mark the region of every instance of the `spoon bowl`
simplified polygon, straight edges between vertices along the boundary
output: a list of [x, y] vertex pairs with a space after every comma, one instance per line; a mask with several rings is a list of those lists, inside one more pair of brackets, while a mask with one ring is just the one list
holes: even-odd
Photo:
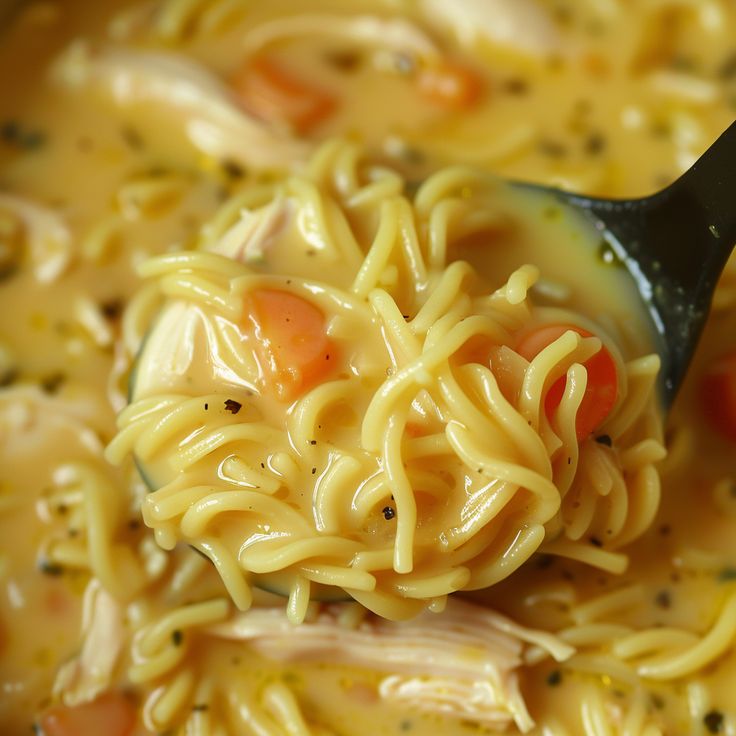
[[566, 206], [581, 212], [590, 219], [605, 241], [632, 277], [651, 317], [657, 336], [657, 348], [662, 360], [661, 389], [663, 406], [669, 409], [685, 376], [706, 321], [717, 282], [736, 243], [736, 122], [732, 124], [689, 170], [669, 186], [653, 195], [644, 198], [619, 200], [588, 197], [531, 184], [515, 183], [520, 188], [549, 193]]

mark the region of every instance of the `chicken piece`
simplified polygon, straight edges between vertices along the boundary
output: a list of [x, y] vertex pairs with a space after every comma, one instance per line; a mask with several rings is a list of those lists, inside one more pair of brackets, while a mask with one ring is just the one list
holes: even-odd
[[448, 601], [445, 611], [439, 615], [425, 612], [413, 620], [397, 623], [369, 615], [352, 628], [344, 623], [345, 604], [324, 605], [315, 617], [296, 627], [289, 622], [283, 608], [256, 608], [237, 614], [226, 622], [210, 628], [209, 633], [231, 640], [247, 641], [252, 648], [267, 658], [284, 661], [320, 661], [360, 667], [386, 673], [379, 686], [379, 695], [402, 706], [461, 719], [470, 719], [501, 731], [513, 722], [525, 733], [535, 726], [518, 687], [517, 671], [522, 665], [526, 645], [536, 645], [560, 662], [571, 656], [574, 650], [550, 634], [525, 628], [488, 609], [455, 598]]
[[531, 58], [543, 58], [560, 51], [562, 44], [557, 30], [547, 11], [533, 0], [456, 0], [449, 2], [442, 0], [423, 0], [421, 7], [428, 21], [442, 29], [449, 28], [463, 46], [473, 46], [482, 43], [512, 51]]
[[69, 228], [60, 215], [52, 210], [28, 199], [8, 194], [0, 194], [0, 211], [4, 211], [17, 218], [22, 227], [24, 240], [28, 249], [35, 279], [44, 284], [54, 282], [66, 271], [72, 260], [72, 236]]
[[239, 105], [236, 97], [223, 81], [204, 67], [188, 58], [174, 53], [143, 51], [111, 46], [94, 49], [81, 41], [69, 50], [58, 65], [58, 75], [67, 85], [79, 87], [91, 86], [100, 89], [122, 108], [143, 104], [153, 104], [172, 114], [172, 125], [182, 125], [189, 141], [200, 152], [219, 160], [229, 160], [242, 165], [263, 168], [289, 168], [293, 163], [304, 159], [309, 150], [307, 145], [293, 138], [286, 132], [253, 119]]
[[67, 663], [59, 670], [54, 687], [54, 694], [62, 700], [65, 705], [72, 706], [91, 701], [109, 688], [125, 639], [122, 607], [101, 585], [99, 581], [93, 578], [88, 585], [85, 594], [82, 624], [83, 644], [79, 655]]

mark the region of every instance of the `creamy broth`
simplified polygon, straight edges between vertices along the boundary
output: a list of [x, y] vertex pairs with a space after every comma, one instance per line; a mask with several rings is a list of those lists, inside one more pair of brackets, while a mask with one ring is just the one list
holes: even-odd
[[[181, 25], [128, 4], [72, 1], [31, 3], [8, 20], [0, 45], [0, 223], [10, 248], [27, 243], [0, 283], [0, 645], [0, 732], [24, 735], [54, 701], [53, 683], [61, 666], [79, 652], [83, 594], [91, 574], [87, 548], [79, 540], [90, 508], [70, 467], [90, 467], [107, 511], [114, 543], [145, 561], [149, 600], [134, 591], [110, 591], [127, 605], [119, 639], [127, 641], [139, 624], [167, 614], [175, 597], [171, 577], [179, 567], [197, 580], [197, 601], [225, 595], [220, 579], [207, 563], [183, 562], [189, 552], [161, 553], [139, 515], [147, 490], [130, 462], [114, 469], [100, 454], [116, 433], [115, 417], [128, 401], [123, 343], [141, 337], [121, 314], [142, 284], [135, 268], [152, 255], [196, 246], [202, 229], [229, 197], [274, 180], [283, 170], [215, 157], [190, 144], [182, 114], [149, 102], [119, 107], [101, 85], [66, 85], [60, 77], [71, 42], [91, 38], [96, 54], [110, 32], [118, 44], [186, 54], [227, 80], [239, 67], [247, 32], [273, 20], [345, 11], [338, 2], [158, 3], [181, 11]], [[276, 37], [266, 51], [289, 71], [314, 82], [338, 101], [333, 113], [303, 134], [310, 143], [343, 136], [364, 145], [374, 161], [393, 167], [414, 184], [447, 163], [468, 163], [507, 178], [532, 180], [601, 196], [638, 196], [655, 190], [679, 175], [734, 117], [736, 11], [730, 3], [538, 2], [560, 40], [543, 54], [525, 54], [498, 43], [469, 43], [451, 32], [450, 24], [422, 13], [421, 3], [367, 2], [351, 4], [351, 11], [414, 21], [443, 57], [469, 70], [480, 89], [477, 100], [450, 111], [420, 91], [410, 55], [375, 52], [376, 44], [351, 41], [343, 34]], [[519, 668], [522, 691], [538, 733], [731, 733], [736, 728], [734, 632], [735, 526], [733, 445], [703, 418], [701, 380], [714, 361], [736, 349], [736, 270], [728, 268], [692, 371], [667, 425], [668, 458], [661, 463], [662, 503], [649, 531], [625, 549], [631, 561], [623, 574], [612, 574], [558, 557], [538, 554], [507, 579], [470, 597], [526, 626], [557, 633], [591, 621], [614, 628], [578, 634], [579, 662], [530, 664]], [[624, 273], [608, 262], [597, 236], [544, 200], [519, 203], [513, 196], [501, 201], [523, 231], [499, 235], [499, 247], [481, 248], [470, 238], [453, 257], [467, 259], [498, 289], [516, 267], [533, 262], [543, 274], [534, 298], [547, 307], [561, 298], [615, 340], [629, 360], [650, 350], [646, 322]], [[490, 732], [472, 719], [441, 717], [380, 700], [378, 673], [327, 662], [277, 664], [239, 642], [202, 636], [190, 645], [194, 671], [224, 691], [260, 694], [270, 682], [285, 683], [293, 692], [307, 720], [339, 734], [458, 734]], [[618, 677], [606, 658], [617, 641], [649, 627], [676, 627], [701, 638], [728, 604], [722, 621], [724, 646], [678, 677], [637, 677], [630, 663]], [[2, 197], [27, 199], [59, 222], [57, 241], [41, 241], [34, 257], [26, 216]], [[138, 714], [155, 684], [130, 681], [131, 652], [124, 648], [110, 678], [112, 689], [127, 692]], [[307, 256], [296, 260], [286, 248], [269, 267], [327, 281], [324, 265]], [[594, 616], [584, 604], [612, 591], [624, 591], [621, 604]], [[37, 269], [49, 253], [61, 250], [58, 276], [43, 284]], [[258, 602], [271, 605], [279, 601], [257, 591]], [[608, 724], [595, 726], [596, 712], [605, 712]], [[148, 733], [140, 719], [131, 733]]]

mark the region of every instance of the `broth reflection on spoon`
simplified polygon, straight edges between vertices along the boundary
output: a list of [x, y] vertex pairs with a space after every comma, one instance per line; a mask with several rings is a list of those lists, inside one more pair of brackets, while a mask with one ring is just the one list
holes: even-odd
[[706, 321], [717, 282], [736, 243], [736, 123], [733, 123], [684, 175], [660, 192], [645, 198], [622, 200], [597, 199], [526, 184], [519, 187], [550, 192], [565, 204], [588, 215], [631, 275], [650, 314], [659, 338], [658, 349], [663, 361], [661, 380], [663, 405], [668, 408], [674, 399], [687, 371]]

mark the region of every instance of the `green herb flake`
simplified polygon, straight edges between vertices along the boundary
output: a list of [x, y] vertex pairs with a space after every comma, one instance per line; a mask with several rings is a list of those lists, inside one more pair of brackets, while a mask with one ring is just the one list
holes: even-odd
[[27, 128], [16, 120], [8, 120], [0, 125], [0, 140], [8, 146], [18, 150], [31, 151], [35, 150], [41, 147], [46, 143], [47, 137], [43, 131], [36, 129]]
[[736, 580], [736, 568], [732, 567], [725, 567], [718, 572], [717, 579], [720, 582], [726, 582]]
[[172, 643], [176, 646], [180, 646], [183, 641], [183, 633], [180, 629], [176, 629], [172, 631], [171, 636]]

